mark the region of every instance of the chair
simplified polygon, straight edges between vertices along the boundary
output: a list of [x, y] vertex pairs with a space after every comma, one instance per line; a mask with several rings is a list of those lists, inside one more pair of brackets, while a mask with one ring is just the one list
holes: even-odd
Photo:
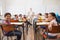
[[[3, 40], [5, 36], [7, 37], [7, 40], [9, 40], [9, 37], [11, 37], [11, 40], [13, 40], [12, 37], [13, 36], [10, 36], [5, 35], [5, 31], [4, 31], [2, 26], [1, 26], [3, 37], [2, 35], [2, 40]], [[14, 32], [14, 31], [13, 30], [13, 32]], [[15, 36], [15, 35], [14, 34], [14, 36]]]
[[[53, 26], [51, 31], [49, 31], [47, 27], [46, 32], [48, 32], [43, 35], [44, 40], [47, 39], [51, 39], [53, 38], [48, 38], [48, 33], [60, 33], [60, 25], [58, 26]], [[57, 36], [55, 36], [56, 38], [57, 40]], [[54, 37], [54, 39], [55, 39], [55, 38]]]

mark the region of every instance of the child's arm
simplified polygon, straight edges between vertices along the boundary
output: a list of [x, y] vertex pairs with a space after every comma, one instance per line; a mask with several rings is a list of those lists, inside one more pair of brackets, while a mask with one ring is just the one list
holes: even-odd
[[51, 31], [52, 30], [53, 22], [50, 22], [49, 26], [48, 24], [48, 30]]
[[26, 21], [28, 25], [33, 25], [28, 21]]

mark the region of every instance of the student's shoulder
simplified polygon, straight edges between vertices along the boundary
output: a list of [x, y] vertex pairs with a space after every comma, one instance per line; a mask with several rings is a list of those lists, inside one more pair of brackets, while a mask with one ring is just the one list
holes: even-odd
[[3, 24], [7, 22], [6, 21], [4, 18], [2, 21]]
[[51, 22], [58, 22], [56, 20], [52, 20]]
[[57, 25], [57, 21], [55, 20], [51, 21], [52, 24]]

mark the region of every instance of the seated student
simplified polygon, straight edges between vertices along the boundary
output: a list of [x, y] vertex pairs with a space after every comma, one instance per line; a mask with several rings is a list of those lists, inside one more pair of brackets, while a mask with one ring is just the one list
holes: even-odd
[[19, 21], [22, 21], [22, 17], [23, 18], [21, 13], [20, 15], [19, 13]]
[[48, 13], [45, 13], [44, 17], [45, 17], [44, 21], [47, 22], [48, 22]]
[[[4, 19], [3, 24], [8, 24], [5, 28], [5, 26], [2, 27], [5, 33], [5, 35], [9, 36], [12, 35], [12, 36], [15, 35], [17, 36], [17, 40], [21, 40], [21, 38], [22, 32], [17, 30], [16, 31], [16, 27], [15, 29], [11, 24], [10, 26], [11, 18], [11, 14], [9, 13], [5, 13], [4, 18], [5, 16], [5, 21]], [[14, 30], [14, 34], [13, 32]]]
[[[27, 26], [26, 27], [27, 29], [26, 30], [28, 31], [28, 25], [33, 25], [27, 20], [26, 16], [23, 17], [23, 21]], [[24, 26], [25, 26], [25, 25], [24, 24]], [[27, 32], [27, 34], [28, 34], [28, 33]]]
[[[37, 22], [43, 22], [44, 17], [43, 16], [40, 12], [38, 15], [38, 19]], [[46, 27], [44, 26], [41, 26], [39, 27], [38, 28], [46, 29]]]
[[27, 23], [27, 25], [33, 25], [28, 21], [26, 16], [23, 17], [23, 22]]
[[38, 15], [38, 21], [37, 19], [38, 22], [42, 22], [42, 14], [40, 12]]
[[[52, 29], [53, 26], [58, 26], [57, 19], [55, 13], [52, 12], [48, 14], [48, 19], [49, 19], [50, 23], [49, 23], [48, 28], [49, 31], [54, 31]], [[57, 38], [57, 36], [58, 34], [55, 33], [50, 33], [50, 32], [48, 32], [48, 36], [47, 36], [48, 38], [53, 38], [48, 40], [53, 40], [53, 39], [55, 40], [55, 38]], [[56, 40], [57, 40], [57, 39]]]
[[14, 15], [14, 19], [13, 17], [14, 20], [18, 20], [18, 15]]

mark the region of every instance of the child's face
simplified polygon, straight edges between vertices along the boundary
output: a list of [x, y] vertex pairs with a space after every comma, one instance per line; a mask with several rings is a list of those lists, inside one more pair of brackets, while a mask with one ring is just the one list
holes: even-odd
[[37, 15], [38, 19], [40, 16], [38, 13]]
[[18, 16], [14, 16], [17, 18], [18, 18]]
[[47, 18], [48, 18], [48, 15], [45, 14], [44, 16]]
[[5, 19], [8, 20], [12, 19], [11, 18], [11, 16], [10, 15], [6, 15]]
[[50, 14], [48, 14], [48, 17], [49, 21], [53, 20], [55, 18]]

